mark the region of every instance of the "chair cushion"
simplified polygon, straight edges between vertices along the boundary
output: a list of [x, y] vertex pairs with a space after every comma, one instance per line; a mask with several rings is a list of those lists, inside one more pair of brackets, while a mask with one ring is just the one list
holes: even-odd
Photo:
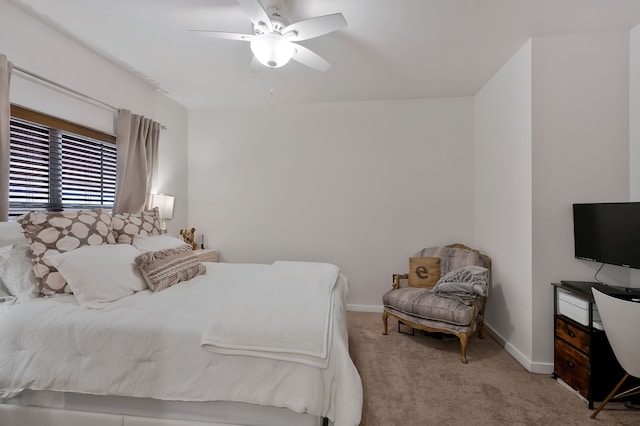
[[442, 276], [450, 272], [467, 266], [476, 265], [488, 268], [489, 266], [484, 258], [479, 253], [461, 248], [455, 247], [433, 247], [423, 249], [417, 253], [415, 257], [440, 257], [440, 272]]
[[436, 257], [414, 257], [409, 259], [409, 268], [408, 287], [431, 288], [437, 283], [440, 278], [440, 258]]
[[474, 308], [454, 298], [444, 297], [432, 292], [427, 289], [417, 288], [402, 288], [390, 290], [383, 295], [383, 305], [394, 309], [404, 313], [410, 315], [425, 319], [445, 322], [457, 325], [470, 325], [474, 319], [473, 316]]

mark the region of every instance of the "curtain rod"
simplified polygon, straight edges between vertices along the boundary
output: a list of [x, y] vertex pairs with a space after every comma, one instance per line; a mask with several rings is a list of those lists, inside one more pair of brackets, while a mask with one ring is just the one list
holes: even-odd
[[32, 72], [18, 66], [14, 65], [13, 69], [51, 85], [59, 88], [74, 94], [81, 97], [85, 98], [109, 108], [117, 112], [120, 109], [94, 98], [51, 80]]
[[[13, 65], [12, 69], [44, 82], [55, 87], [62, 89], [71, 93], [77, 96], [90, 100], [106, 107], [116, 112], [120, 109], [109, 104], [77, 91], [61, 84], [53, 81], [40, 75], [15, 65]], [[160, 125], [162, 130], [166, 130], [167, 129], [164, 125]]]

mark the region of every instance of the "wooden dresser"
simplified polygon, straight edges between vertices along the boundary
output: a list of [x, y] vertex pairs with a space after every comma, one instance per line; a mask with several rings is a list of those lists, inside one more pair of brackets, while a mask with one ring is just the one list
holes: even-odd
[[570, 292], [575, 296], [583, 300], [591, 311], [595, 303], [589, 286], [585, 284], [583, 288], [561, 284], [553, 283], [554, 293], [554, 377], [562, 380], [575, 390], [587, 400], [589, 408], [593, 409], [594, 401], [602, 402], [625, 373], [617, 361], [606, 337], [605, 332], [593, 326], [592, 314], [589, 314], [588, 325], [584, 325], [558, 312], [558, 293], [560, 289]]

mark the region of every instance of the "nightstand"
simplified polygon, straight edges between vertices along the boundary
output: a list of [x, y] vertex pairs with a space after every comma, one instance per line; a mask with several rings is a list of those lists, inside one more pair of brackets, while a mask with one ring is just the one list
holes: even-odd
[[202, 263], [203, 262], [218, 262], [219, 257], [218, 256], [218, 251], [215, 249], [197, 249], [193, 251]]

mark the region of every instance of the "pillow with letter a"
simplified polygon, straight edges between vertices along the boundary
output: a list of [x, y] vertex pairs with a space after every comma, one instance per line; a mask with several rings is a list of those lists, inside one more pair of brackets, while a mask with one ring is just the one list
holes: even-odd
[[409, 259], [409, 272], [408, 283], [409, 287], [432, 288], [440, 278], [440, 257], [414, 257]]

